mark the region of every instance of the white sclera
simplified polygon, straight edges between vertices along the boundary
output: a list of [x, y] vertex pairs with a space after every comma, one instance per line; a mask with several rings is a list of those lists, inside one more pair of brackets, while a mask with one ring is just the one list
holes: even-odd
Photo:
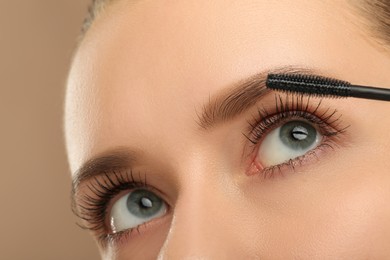
[[135, 216], [128, 210], [127, 203], [128, 198], [131, 194], [131, 192], [118, 199], [114, 204], [111, 210], [110, 219], [110, 224], [112, 232], [115, 233], [128, 229], [134, 228], [153, 219], [163, 216], [166, 212], [167, 207], [165, 203], [163, 202], [162, 206], [158, 212], [154, 216], [142, 218]]
[[296, 158], [305, 154], [319, 145], [322, 139], [322, 135], [317, 131], [316, 139], [311, 146], [303, 150], [301, 149], [292, 149], [284, 144], [280, 138], [280, 134], [281, 126], [268, 133], [260, 145], [257, 156], [257, 160], [260, 162], [263, 167], [269, 167], [278, 165], [287, 162], [291, 159]]

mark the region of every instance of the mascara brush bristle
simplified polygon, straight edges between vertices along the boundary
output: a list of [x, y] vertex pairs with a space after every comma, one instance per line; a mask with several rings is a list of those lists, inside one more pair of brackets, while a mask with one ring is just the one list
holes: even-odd
[[316, 97], [334, 97], [332, 98], [349, 97], [350, 95], [350, 88], [351, 84], [345, 81], [324, 77], [313, 75], [291, 74], [269, 74], [266, 82], [267, 88], [288, 93], [308, 94], [308, 95]]

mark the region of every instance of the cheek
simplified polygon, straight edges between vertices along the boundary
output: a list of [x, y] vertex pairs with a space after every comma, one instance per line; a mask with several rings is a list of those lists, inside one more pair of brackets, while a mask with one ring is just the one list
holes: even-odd
[[[299, 259], [325, 259], [344, 258], [348, 259], [365, 258], [379, 258], [390, 255], [388, 244], [390, 240], [390, 209], [389, 205], [390, 191], [390, 182], [388, 177], [384, 179], [383, 172], [384, 168], [377, 169], [377, 171], [361, 168], [351, 167], [334, 167], [332, 172], [328, 170], [333, 168], [324, 166], [315, 171], [305, 172], [296, 172], [291, 175], [261, 183], [252, 189], [248, 189], [247, 197], [252, 199], [252, 204], [246, 207], [252, 211], [241, 223], [242, 243], [247, 245], [254, 253], [267, 252], [262, 258], [273, 258], [290, 259], [292, 255]], [[340, 164], [333, 162], [335, 166]]]
[[[307, 177], [308, 183], [304, 182], [299, 185], [301, 192], [296, 192], [297, 197], [289, 204], [295, 206], [289, 208], [291, 211], [289, 220], [285, 219], [285, 223], [295, 223], [297, 235], [295, 246], [298, 252], [303, 252], [311, 258], [315, 256], [337, 257], [344, 256], [348, 258], [382, 258], [390, 255], [388, 244], [390, 240], [390, 205], [389, 201], [390, 195], [390, 180], [388, 156], [390, 150], [385, 148], [372, 134], [378, 137], [379, 131], [376, 135], [374, 131], [367, 131], [367, 135], [361, 130], [360, 135], [366, 136], [360, 138], [359, 145], [354, 145], [349, 148], [341, 149], [339, 158], [330, 160], [331, 164], [327, 164], [315, 171], [309, 172], [307, 176], [319, 176], [317, 177]], [[383, 137], [378, 140], [388, 140]]]
[[390, 236], [390, 225], [387, 220], [390, 216], [389, 204], [386, 200], [390, 194], [389, 190], [381, 189], [381, 183], [377, 182], [367, 182], [354, 186], [346, 186], [341, 189], [334, 190], [334, 194], [327, 197], [322, 197], [322, 201], [318, 201], [317, 211], [307, 210], [308, 215], [305, 219], [307, 223], [302, 223], [302, 228], [311, 240], [305, 242], [311, 245], [310, 249], [307, 253], [310, 255], [318, 254], [321, 249], [324, 256], [336, 256], [361, 257], [367, 255], [371, 256], [381, 253], [390, 254], [388, 247], [383, 247], [382, 241], [389, 241]]

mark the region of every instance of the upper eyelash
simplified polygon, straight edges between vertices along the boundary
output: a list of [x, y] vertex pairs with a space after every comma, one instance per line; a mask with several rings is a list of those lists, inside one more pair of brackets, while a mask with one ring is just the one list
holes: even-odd
[[324, 132], [322, 134], [326, 136], [333, 136], [345, 131], [350, 126], [340, 127], [341, 123], [341, 113], [339, 116], [336, 109], [332, 110], [328, 108], [324, 111], [320, 113], [319, 111], [322, 104], [322, 98], [314, 107], [310, 106], [310, 96], [305, 100], [303, 95], [298, 95], [286, 96], [284, 101], [281, 95], [275, 95], [275, 108], [273, 114], [263, 107], [259, 108], [257, 117], [254, 117], [252, 121], [248, 121], [249, 127], [249, 135], [245, 134], [243, 135], [255, 146], [262, 138], [264, 134], [272, 130], [274, 126], [284, 120], [294, 117], [305, 119], [317, 125], [319, 125]]
[[130, 190], [138, 188], [150, 188], [146, 181], [146, 175], [142, 175], [139, 171], [137, 180], [132, 170], [127, 171], [115, 171], [108, 173], [104, 173], [100, 179], [94, 178], [87, 186], [88, 190], [94, 195], [87, 195], [77, 196], [76, 201], [73, 202], [72, 208], [75, 215], [86, 222], [87, 224], [83, 224], [77, 223], [81, 228], [97, 232], [100, 231], [99, 240], [102, 241], [110, 240], [109, 232], [105, 225], [107, 213], [108, 215], [107, 209], [110, 202], [119, 192], [126, 190]]

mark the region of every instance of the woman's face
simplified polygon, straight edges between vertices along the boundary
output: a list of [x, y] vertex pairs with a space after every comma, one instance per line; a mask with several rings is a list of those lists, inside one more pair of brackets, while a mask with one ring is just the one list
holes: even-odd
[[75, 202], [83, 225], [90, 229], [98, 242], [103, 257], [107, 259], [152, 259], [158, 257], [173, 259], [293, 259], [361, 259], [390, 257], [390, 136], [390, 103], [360, 99], [321, 99], [263, 91], [266, 74], [275, 71], [313, 73], [349, 81], [356, 84], [390, 87], [390, 54], [368, 35], [364, 21], [346, 1], [198, 1], [116, 1], [101, 14], [90, 29], [76, 54], [69, 78], [66, 101], [66, 136], [69, 159], [75, 182]]

